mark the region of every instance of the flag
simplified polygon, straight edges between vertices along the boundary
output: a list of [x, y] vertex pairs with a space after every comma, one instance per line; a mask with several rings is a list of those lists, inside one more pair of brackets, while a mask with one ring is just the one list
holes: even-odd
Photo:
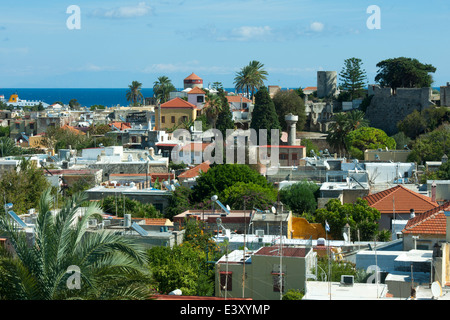
[[330, 232], [330, 228], [327, 221], [325, 221], [325, 228], [327, 232]]

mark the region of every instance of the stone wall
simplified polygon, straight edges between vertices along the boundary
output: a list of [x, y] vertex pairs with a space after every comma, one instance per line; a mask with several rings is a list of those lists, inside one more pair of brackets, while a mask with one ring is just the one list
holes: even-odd
[[370, 126], [381, 129], [389, 135], [392, 135], [398, 132], [397, 123], [415, 110], [420, 111], [434, 104], [431, 100], [432, 90], [431, 88], [398, 88], [394, 93], [391, 88], [381, 88], [377, 86], [369, 86], [369, 95], [373, 95], [371, 102], [366, 111], [366, 117], [370, 122]]

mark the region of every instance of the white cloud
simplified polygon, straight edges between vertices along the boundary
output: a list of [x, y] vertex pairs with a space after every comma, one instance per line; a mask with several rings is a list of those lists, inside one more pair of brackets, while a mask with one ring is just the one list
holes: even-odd
[[324, 24], [320, 22], [313, 22], [312, 24], [311, 22], [310, 28], [312, 31], [319, 32], [323, 31], [324, 27]]
[[242, 41], [255, 40], [263, 40], [272, 35], [272, 29], [268, 26], [259, 27], [251, 26], [241, 26], [241, 27], [233, 29], [231, 33], [233, 38], [236, 40]]
[[152, 8], [144, 2], [141, 2], [134, 6], [126, 6], [118, 7], [110, 9], [102, 9], [104, 8], [94, 10], [91, 14], [94, 16], [98, 17], [115, 19], [132, 18], [141, 17], [149, 14], [152, 12]]

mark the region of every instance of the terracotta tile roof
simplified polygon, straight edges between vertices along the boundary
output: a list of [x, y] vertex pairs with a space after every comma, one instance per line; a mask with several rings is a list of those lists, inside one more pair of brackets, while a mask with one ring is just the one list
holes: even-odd
[[61, 129], [68, 130], [74, 133], [82, 135], [85, 135], [85, 133], [81, 131], [76, 128], [73, 127], [66, 124], [67, 125], [62, 126]]
[[249, 103], [253, 102], [249, 99], [245, 97], [237, 95], [233, 95], [231, 96], [226, 96], [227, 99], [229, 103], [236, 103], [241, 102]]
[[188, 92], [188, 94], [206, 94], [205, 91], [198, 87], [194, 87], [193, 89]]
[[414, 209], [415, 213], [418, 214], [423, 213], [439, 206], [436, 202], [432, 202], [430, 198], [415, 192], [401, 185], [398, 185], [394, 187], [377, 193], [366, 196], [363, 199], [368, 201], [368, 204], [372, 207], [377, 209], [381, 214], [386, 213], [392, 213], [395, 205], [395, 213], [409, 213], [410, 209]]
[[192, 73], [192, 74], [185, 78], [184, 80], [202, 80], [202, 78], [201, 78], [194, 73]]
[[312, 90], [316, 91], [314, 90], [317, 90], [317, 87], [307, 87], [303, 89], [303, 91], [307, 90], [306, 91]]
[[197, 176], [201, 173], [199, 172], [207, 172], [210, 168], [209, 161], [206, 161], [182, 173], [177, 177], [180, 178], [192, 178]]
[[[306, 248], [301, 248], [283, 247], [282, 250], [282, 256], [285, 257], [305, 257], [306, 253], [307, 253]], [[275, 256], [279, 256], [279, 246], [270, 246], [266, 247], [262, 247], [261, 249], [254, 253], [254, 255]]]
[[190, 103], [185, 100], [178, 97], [175, 98], [161, 105], [161, 107], [166, 108], [190, 108], [195, 109], [196, 107], [195, 105]]
[[130, 123], [124, 122], [119, 122], [116, 121], [114, 122], [109, 123], [109, 124], [110, 127], [114, 127], [120, 130], [131, 129], [131, 127]]
[[425, 234], [442, 235], [446, 235], [446, 217], [444, 212], [450, 208], [450, 201], [438, 207], [432, 209], [420, 214], [416, 215], [414, 218], [410, 219], [405, 227], [402, 231], [402, 233], [417, 234]]

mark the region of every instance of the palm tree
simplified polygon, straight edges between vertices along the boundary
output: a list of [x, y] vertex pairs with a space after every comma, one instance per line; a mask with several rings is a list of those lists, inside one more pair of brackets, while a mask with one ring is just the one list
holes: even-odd
[[205, 104], [204, 109], [209, 122], [212, 128], [216, 129], [216, 124], [218, 115], [221, 111], [223, 107], [223, 104], [221, 99], [218, 95], [210, 93], [210, 92], [206, 90], [205, 99]]
[[[14, 250], [14, 255], [0, 255], [0, 299], [24, 300], [29, 299], [47, 300], [60, 299], [137, 299], [148, 298], [149, 288], [145, 279], [149, 279], [144, 266], [146, 259], [146, 253], [138, 244], [125, 237], [104, 230], [100, 232], [87, 232], [88, 221], [101, 213], [99, 205], [92, 203], [85, 208], [84, 214], [80, 219], [77, 215], [81, 208], [81, 203], [86, 200], [85, 194], [76, 194], [65, 202], [60, 210], [56, 212], [52, 212], [53, 199], [48, 188], [41, 196], [38, 215], [33, 240], [29, 239], [23, 231], [19, 231], [7, 214], [0, 215], [0, 229], [10, 242]], [[73, 273], [68, 271], [79, 269], [79, 287], [75, 289], [68, 285]]]
[[358, 110], [354, 110], [348, 113], [342, 112], [335, 114], [333, 118], [334, 122], [329, 126], [327, 140], [331, 146], [337, 149], [341, 154], [341, 151], [346, 151], [345, 138], [350, 132], [362, 127], [368, 126], [368, 120], [364, 118], [366, 114], [362, 111]]
[[236, 76], [234, 80], [235, 87], [237, 91], [246, 91], [247, 97], [250, 97], [250, 90], [253, 98], [254, 91], [258, 89], [264, 85], [264, 81], [267, 80], [267, 75], [268, 75], [267, 71], [263, 69], [264, 65], [258, 61], [252, 60], [247, 66], [243, 67], [240, 71], [236, 73]]
[[132, 83], [133, 84], [129, 85], [129, 90], [126, 94], [126, 100], [130, 102], [135, 106], [139, 104], [139, 102], [143, 103], [143, 96], [141, 92], [142, 87], [142, 83], [141, 83], [137, 81], [132, 81]]
[[154, 82], [153, 88], [154, 96], [155, 97], [160, 100], [160, 104], [168, 101], [170, 96], [170, 92], [176, 91], [176, 89], [169, 78], [166, 76], [160, 76], [162, 77], [158, 77], [158, 80]]

